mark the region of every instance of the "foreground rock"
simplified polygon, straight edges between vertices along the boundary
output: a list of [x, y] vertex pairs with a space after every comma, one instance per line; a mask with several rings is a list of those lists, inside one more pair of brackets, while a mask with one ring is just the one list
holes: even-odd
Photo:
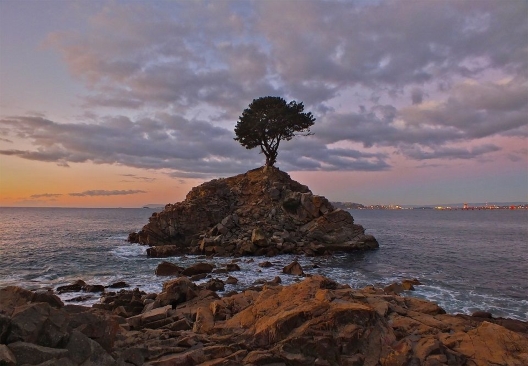
[[376, 239], [370, 235], [366, 235], [363, 227], [354, 223], [354, 219], [347, 211], [334, 208], [326, 198], [315, 195], [305, 186], [291, 179], [289, 175], [273, 167], [264, 167], [230, 178], [213, 180], [192, 189], [183, 202], [167, 205], [162, 212], [153, 214], [148, 223], [139, 233], [132, 233], [129, 237], [129, 241], [150, 245], [147, 254], [152, 257], [165, 257], [187, 253], [213, 255], [274, 255], [282, 253], [321, 255], [329, 252], [374, 249], [378, 247]]
[[115, 315], [116, 311], [63, 305], [49, 293], [39, 297], [33, 293], [16, 287], [0, 289], [0, 364], [11, 365], [203, 365], [473, 365], [528, 365], [528, 322], [475, 316], [448, 315], [434, 303], [387, 293], [382, 289], [370, 288], [354, 290], [320, 276], [313, 276], [291, 286], [265, 285], [260, 291], [250, 290], [220, 298], [215, 292], [196, 285], [185, 276], [165, 282], [162, 293], [156, 295], [123, 290], [116, 294], [115, 306], [129, 307], [126, 302], [144, 302], [142, 310], [132, 315]]

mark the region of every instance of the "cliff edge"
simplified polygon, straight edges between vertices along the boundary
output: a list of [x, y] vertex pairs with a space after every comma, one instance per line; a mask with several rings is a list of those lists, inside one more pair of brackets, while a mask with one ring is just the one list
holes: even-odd
[[325, 197], [314, 195], [308, 187], [292, 180], [288, 174], [274, 167], [261, 167], [233, 177], [212, 180], [192, 189], [182, 202], [166, 205], [162, 212], [154, 213], [140, 232], [130, 234], [128, 241], [149, 245], [148, 256], [157, 257], [185, 254], [230, 255], [261, 255], [294, 254], [320, 255], [332, 252], [374, 249], [379, 246], [373, 235], [366, 235], [363, 226], [355, 224], [350, 212], [340, 209], [335, 209]]

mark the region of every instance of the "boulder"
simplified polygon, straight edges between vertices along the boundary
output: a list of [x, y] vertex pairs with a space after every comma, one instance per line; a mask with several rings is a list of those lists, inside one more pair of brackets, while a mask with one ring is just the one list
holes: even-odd
[[56, 347], [64, 342], [68, 335], [67, 330], [67, 319], [60, 310], [52, 307], [47, 303], [28, 303], [30, 304], [20, 306], [15, 309], [12, 315], [10, 323], [10, 331], [6, 341], [7, 343], [11, 343], [19, 341], [36, 344], [47, 347]]
[[158, 276], [176, 276], [182, 273], [184, 269], [184, 268], [181, 267], [169, 262], [163, 261], [157, 267], [155, 273]]
[[305, 275], [301, 266], [297, 261], [293, 261], [293, 262], [283, 268], [283, 273], [293, 275], [299, 275], [297, 276]]
[[187, 276], [191, 276], [199, 274], [209, 273], [213, 271], [214, 265], [208, 263], [200, 262], [202, 263], [197, 263], [191, 266], [184, 269], [181, 273], [182, 275]]
[[50, 360], [57, 360], [63, 358], [68, 357], [68, 350], [41, 346], [31, 343], [30, 343], [20, 341], [18, 342], [11, 343], [7, 346], [14, 356], [17, 362], [17, 365], [26, 365], [24, 364], [35, 365], [40, 364]]
[[234, 263], [228, 263], [226, 266], [227, 271], [231, 272], [234, 271], [240, 271], [241, 269], [238, 264]]
[[259, 228], [255, 228], [252, 232], [251, 239], [252, 244], [253, 244], [258, 247], [267, 247], [269, 243], [267, 238], [264, 232]]
[[115, 360], [102, 348], [100, 344], [96, 342], [77, 330], [73, 330], [70, 336], [68, 344], [65, 346], [68, 353], [68, 357], [77, 365], [90, 365], [113, 366], [115, 365]]

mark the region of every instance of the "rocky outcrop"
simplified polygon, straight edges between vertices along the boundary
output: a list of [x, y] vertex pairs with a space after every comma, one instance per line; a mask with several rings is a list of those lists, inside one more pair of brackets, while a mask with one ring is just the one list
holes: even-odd
[[129, 236], [130, 241], [149, 245], [148, 255], [154, 257], [163, 257], [188, 253], [212, 255], [272, 255], [283, 253], [318, 255], [338, 251], [348, 251], [378, 248], [378, 244], [374, 237], [366, 234], [363, 227], [354, 223], [354, 219], [347, 211], [334, 208], [326, 198], [315, 195], [305, 186], [291, 179], [288, 174], [273, 167], [264, 167], [230, 178], [212, 180], [192, 189], [183, 202], [167, 205], [162, 212], [154, 213], [142, 230]]
[[215, 292], [195, 284], [186, 277], [179, 277], [166, 282], [160, 294], [143, 294], [122, 290], [114, 300], [115, 305], [127, 307], [127, 302], [143, 302], [142, 310], [133, 315], [127, 314], [117, 315], [115, 311], [57, 304], [50, 296], [36, 297], [29, 291], [11, 287], [0, 290], [0, 364], [13, 365], [193, 365], [209, 366], [218, 365], [383, 365], [528, 365], [528, 323], [485, 316], [448, 315], [434, 303], [410, 297], [403, 297], [371, 287], [357, 291], [320, 276], [313, 276], [293, 285], [283, 286], [275, 283], [220, 298]]

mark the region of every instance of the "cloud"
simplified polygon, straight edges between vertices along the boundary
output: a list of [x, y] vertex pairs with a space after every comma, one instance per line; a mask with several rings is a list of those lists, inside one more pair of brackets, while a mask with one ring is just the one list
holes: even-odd
[[455, 77], [475, 77], [490, 69], [501, 70], [526, 78], [528, 66], [526, 44], [528, 29], [523, 14], [528, 13], [528, 3], [522, 1], [498, 2], [493, 1], [465, 2], [425, 1], [382, 1], [371, 4], [330, 1], [303, 1], [303, 7], [294, 2], [272, 0], [259, 2], [226, 1], [209, 3], [177, 2], [121, 4], [115, 3], [107, 4], [91, 18], [84, 32], [63, 31], [49, 34], [46, 44], [61, 53], [73, 76], [85, 82], [93, 93], [86, 97], [86, 105], [138, 109], [146, 106], [169, 107], [184, 112], [201, 102], [237, 114], [254, 97], [268, 94], [291, 95], [313, 106], [336, 97], [343, 88], [359, 85], [370, 88], [395, 92], [408, 85], [415, 86], [430, 82], [446, 83]]
[[[82, 124], [66, 123], [57, 123], [41, 117], [16, 117], [0, 120], [0, 124], [9, 127], [12, 132], [20, 138], [31, 140], [35, 150], [0, 150], [1, 155], [17, 156], [21, 158], [56, 163], [63, 166], [72, 163], [92, 162], [98, 164], [116, 164], [145, 169], [169, 170], [170, 176], [182, 178], [201, 178], [238, 173], [262, 164], [263, 160], [256, 149], [249, 151], [240, 146], [234, 139], [234, 131], [199, 120], [187, 120], [181, 117], [167, 114], [160, 114], [155, 118], [145, 118], [135, 121], [123, 116], [108, 118], [99, 123]], [[301, 137], [292, 142], [282, 142], [278, 164], [291, 170], [385, 170], [389, 167], [384, 154], [363, 153], [348, 149], [331, 149], [315, 137], [311, 136], [305, 138]], [[129, 176], [133, 179], [144, 180], [144, 178]]]
[[418, 88], [414, 88], [411, 92], [411, 97], [412, 103], [413, 105], [420, 104], [422, 103], [424, 94], [422, 90]]
[[76, 193], [69, 193], [70, 196], [80, 197], [84, 197], [89, 196], [89, 197], [98, 196], [114, 196], [131, 195], [141, 193], [147, 193], [146, 191], [138, 190], [89, 190], [84, 192]]
[[30, 196], [31, 199], [47, 198], [51, 198], [51, 199], [62, 196], [62, 194], [45, 193], [43, 194], [35, 194]]
[[[81, 104], [85, 111], [80, 123], [50, 119], [42, 115], [9, 117], [0, 120], [0, 130], [6, 138], [28, 141], [33, 148], [4, 148], [0, 154], [68, 166], [73, 163], [115, 164], [137, 168], [160, 170], [176, 178], [204, 178], [238, 173], [263, 164], [257, 150], [246, 151], [234, 141], [233, 127], [238, 117], [254, 97], [277, 95], [303, 102], [316, 117], [315, 135], [282, 143], [277, 164], [286, 170], [345, 170], [376, 171], [392, 169], [392, 154], [419, 161], [462, 159], [480, 159], [492, 156], [504, 147], [489, 143], [489, 139], [498, 136], [528, 137], [528, 47], [527, 1], [497, 1], [450, 2], [432, 0], [418, 3], [410, 0], [366, 2], [317, 1], [289, 2], [272, 0], [261, 1], [103, 3], [78, 30], [55, 31], [46, 37], [46, 45], [61, 55], [72, 76], [86, 87]], [[130, 175], [132, 181], [148, 180]]]
[[138, 176], [134, 174], [121, 174], [121, 176], [126, 177], [132, 179], [136, 181], [151, 182], [153, 182], [157, 179], [155, 178], [139, 176]]
[[475, 158], [491, 152], [500, 151], [499, 147], [492, 144], [486, 144], [469, 149], [467, 148], [444, 147], [429, 149], [423, 149], [422, 147], [415, 145], [408, 147], [402, 149], [405, 155], [411, 158], [418, 160], [443, 159], [473, 159]]

